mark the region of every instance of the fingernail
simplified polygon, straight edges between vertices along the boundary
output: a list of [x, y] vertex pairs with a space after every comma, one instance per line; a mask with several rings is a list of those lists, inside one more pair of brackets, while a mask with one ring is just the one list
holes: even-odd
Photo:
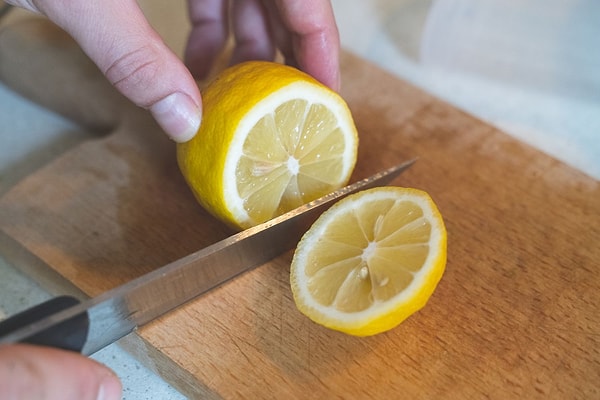
[[160, 100], [150, 107], [150, 111], [163, 130], [176, 142], [184, 142], [190, 140], [196, 133], [200, 125], [201, 119], [201, 111], [198, 105], [193, 102], [190, 97], [180, 92], [176, 92]]
[[104, 378], [100, 384], [97, 396], [97, 400], [120, 400], [122, 393], [122, 387], [121, 383], [117, 377], [111, 375]]

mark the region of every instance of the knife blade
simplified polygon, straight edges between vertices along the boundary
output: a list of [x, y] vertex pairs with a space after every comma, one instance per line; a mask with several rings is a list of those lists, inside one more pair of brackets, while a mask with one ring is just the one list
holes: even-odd
[[108, 291], [96, 297], [81, 302], [76, 298], [68, 296], [59, 296], [0, 322], [0, 345], [20, 342], [44, 345], [76, 351], [89, 356], [138, 328], [243, 273], [276, 257], [293, 248], [319, 215], [335, 202], [350, 194], [373, 187], [386, 185], [415, 162], [414, 158], [324, 196], [264, 223], [238, 233]]

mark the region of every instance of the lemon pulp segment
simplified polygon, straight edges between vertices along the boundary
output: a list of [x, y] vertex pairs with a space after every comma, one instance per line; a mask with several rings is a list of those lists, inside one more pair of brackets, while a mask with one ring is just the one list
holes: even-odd
[[[367, 209], [349, 210], [346, 216], [328, 227], [309, 255], [306, 273], [309, 283], [309, 289], [315, 300], [321, 304], [346, 312], [357, 312], [373, 307], [376, 303], [388, 300], [404, 290], [412, 281], [415, 274], [423, 264], [429, 251], [429, 236], [432, 226], [423, 216], [423, 212], [410, 201], [401, 201], [381, 200], [372, 202]], [[395, 217], [405, 212], [407, 221], [394, 221]], [[348, 232], [356, 232], [354, 239]], [[323, 286], [327, 289], [321, 293]]]
[[340, 180], [345, 165], [346, 141], [335, 116], [328, 108], [321, 104], [312, 104], [302, 99], [294, 99], [281, 104], [274, 111], [263, 116], [249, 132], [245, 140], [235, 169], [237, 192], [250, 219], [254, 221], [264, 221], [297, 207], [338, 188], [344, 182]]

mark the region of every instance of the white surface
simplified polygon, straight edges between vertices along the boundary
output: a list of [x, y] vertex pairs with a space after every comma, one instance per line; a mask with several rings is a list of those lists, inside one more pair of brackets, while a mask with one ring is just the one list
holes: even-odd
[[[507, 7], [498, 9], [495, 1], [438, 0], [432, 13], [431, 0], [334, 0], [343, 46], [407, 80], [552, 155], [600, 179], [600, 107], [598, 82], [600, 78], [599, 57], [600, 4], [595, 0], [543, 0], [505, 1]], [[27, 101], [0, 85], [0, 193], [60, 152], [87, 137], [86, 133], [69, 122]], [[114, 344], [94, 356], [115, 370], [124, 382], [126, 399], [178, 399], [182, 396]], [[47, 298], [46, 293], [0, 258], [0, 311], [8, 314]], [[157, 28], [180, 52], [185, 34], [179, 23], [171, 23], [180, 13], [172, 16], [169, 8], [183, 7], [184, 1], [163, 2], [141, 1], [151, 18], [156, 15]], [[534, 60], [544, 59], [546, 74], [554, 74], [551, 81], [536, 78], [537, 72], [528, 79], [521, 79], [524, 71], [532, 67], [519, 54], [521, 46], [533, 38], [543, 43], [544, 49]], [[551, 46], [568, 41], [568, 64], [561, 58], [547, 57], [557, 51]], [[568, 71], [577, 71], [577, 79], [588, 83], [575, 87], [561, 85]], [[550, 25], [563, 29], [546, 36], [542, 33]], [[470, 34], [474, 40], [470, 42], [469, 52], [457, 45], [465, 43]], [[493, 38], [503, 38], [503, 46], [493, 45]], [[522, 11], [514, 11], [517, 3]], [[479, 33], [468, 32], [476, 27]]]
[[600, 41], [600, 3], [596, 0], [438, 0], [356, 1], [334, 0], [343, 44], [354, 52], [460, 108], [501, 129], [511, 135], [600, 180]]

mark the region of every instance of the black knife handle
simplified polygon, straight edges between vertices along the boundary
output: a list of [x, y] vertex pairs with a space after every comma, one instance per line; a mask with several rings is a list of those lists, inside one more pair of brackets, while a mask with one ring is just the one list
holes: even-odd
[[[80, 352], [85, 344], [88, 334], [90, 322], [88, 315], [85, 311], [63, 322], [24, 339], [21, 343], [33, 344]], [[25, 310], [0, 322], [0, 338], [11, 333], [63, 310], [67, 309], [80, 303], [78, 299], [74, 297], [65, 295], [53, 298], [45, 302]]]

